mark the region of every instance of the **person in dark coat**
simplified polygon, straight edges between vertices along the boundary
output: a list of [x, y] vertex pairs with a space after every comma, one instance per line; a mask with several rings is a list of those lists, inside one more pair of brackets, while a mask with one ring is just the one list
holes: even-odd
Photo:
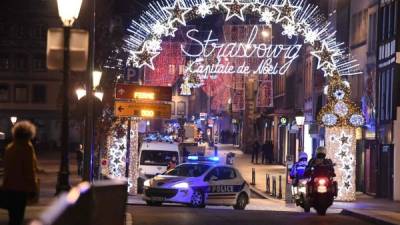
[[257, 165], [258, 163], [258, 157], [260, 145], [258, 141], [257, 140], [253, 143], [252, 148], [252, 163], [254, 163], [254, 160]]
[[34, 147], [31, 141], [35, 136], [36, 128], [30, 121], [21, 121], [16, 123], [12, 129], [13, 140], [6, 148], [4, 155], [4, 176], [2, 190], [5, 196], [5, 204], [9, 213], [9, 225], [22, 225], [24, 220], [25, 209], [29, 200], [36, 199], [39, 193], [39, 183], [37, 173], [38, 168], [37, 165], [37, 161]]
[[268, 141], [265, 141], [264, 145], [263, 143], [261, 150], [262, 148], [262, 164], [266, 164], [268, 160], [268, 155], [269, 145]]
[[274, 151], [273, 153], [274, 146], [272, 140], [270, 140], [268, 141], [267, 152], [267, 157], [270, 164], [272, 164], [274, 161]]

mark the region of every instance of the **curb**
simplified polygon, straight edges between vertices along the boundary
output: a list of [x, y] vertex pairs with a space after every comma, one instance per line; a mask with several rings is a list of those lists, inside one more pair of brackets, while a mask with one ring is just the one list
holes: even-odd
[[356, 212], [351, 210], [345, 209], [343, 209], [340, 214], [343, 215], [354, 217], [374, 224], [383, 225], [397, 225], [400, 223], [396, 223], [390, 222], [386, 220], [369, 215], [361, 213]]

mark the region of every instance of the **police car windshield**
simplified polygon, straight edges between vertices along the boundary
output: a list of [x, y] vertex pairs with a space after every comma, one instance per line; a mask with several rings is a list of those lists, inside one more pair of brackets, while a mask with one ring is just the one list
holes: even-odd
[[210, 167], [209, 165], [201, 164], [181, 164], [175, 168], [166, 172], [165, 175], [179, 176], [186, 177], [198, 177], [205, 173]]
[[169, 161], [171, 161], [174, 157], [176, 161], [178, 158], [178, 153], [173, 151], [153, 150], [143, 150], [141, 154], [140, 164], [143, 165], [152, 165], [163, 166], [167, 166]]

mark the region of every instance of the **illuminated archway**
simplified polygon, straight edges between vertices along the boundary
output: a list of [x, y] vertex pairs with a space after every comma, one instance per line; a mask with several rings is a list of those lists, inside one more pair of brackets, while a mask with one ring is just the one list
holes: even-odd
[[[317, 6], [312, 5], [302, 0], [174, 0], [164, 0], [150, 3], [139, 19], [130, 25], [123, 49], [128, 55], [127, 63], [138, 68], [147, 67], [154, 70], [153, 60], [162, 52], [161, 43], [165, 37], [173, 36], [180, 26], [186, 26], [188, 20], [199, 18], [204, 18], [211, 14], [224, 13], [226, 21], [236, 18], [245, 22], [246, 16], [251, 15], [259, 18], [259, 22], [266, 26], [277, 24], [282, 26], [282, 35], [290, 39], [296, 36], [302, 37], [304, 44], [309, 44], [314, 50], [310, 52], [317, 60], [317, 69], [323, 70], [324, 76], [329, 77], [329, 96], [327, 105], [320, 113], [318, 118], [322, 125], [328, 127], [326, 140], [328, 151], [337, 156], [337, 146], [331, 143], [339, 140], [345, 129], [351, 129], [346, 135], [351, 135], [355, 128], [363, 125], [364, 119], [359, 108], [349, 100], [350, 87], [339, 77], [359, 74], [358, 64], [349, 54], [345, 54], [342, 43], [337, 43], [334, 28], [320, 14]], [[332, 160], [337, 161], [336, 171], [345, 171], [337, 177], [339, 184], [339, 200], [353, 200], [355, 191], [355, 176], [354, 165], [355, 155], [350, 157], [336, 157]], [[352, 150], [347, 152], [347, 147], [354, 149], [354, 144], [350, 139], [355, 137], [349, 137], [341, 146], [342, 154], [353, 154]], [[346, 169], [351, 166], [351, 170]]]

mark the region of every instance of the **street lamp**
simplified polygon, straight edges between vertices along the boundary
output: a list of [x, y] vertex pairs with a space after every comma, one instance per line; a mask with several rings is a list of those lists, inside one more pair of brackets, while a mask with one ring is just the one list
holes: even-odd
[[[90, 76], [87, 77], [86, 86], [87, 89], [83, 92], [81, 90], [82, 96], [86, 96], [86, 100], [87, 106], [85, 122], [85, 142], [84, 144], [85, 148], [84, 152], [83, 175], [83, 180], [91, 182], [93, 178], [93, 172], [94, 150], [93, 143], [94, 131], [93, 127], [94, 121], [94, 108], [95, 106], [94, 101], [94, 97], [95, 97], [102, 101], [104, 93], [97, 88], [99, 87], [102, 75], [102, 72], [100, 71], [93, 70]], [[86, 90], [89, 92], [88, 94]]]
[[10, 120], [14, 126], [15, 122], [16, 124], [17, 118], [16, 116], [12, 116], [11, 118], [10, 116]]
[[63, 52], [63, 86], [62, 93], [63, 91], [62, 117], [61, 140], [62, 151], [61, 154], [61, 160], [57, 183], [56, 189], [56, 193], [59, 193], [63, 191], [67, 191], [70, 189], [69, 178], [69, 162], [68, 155], [69, 147], [68, 143], [69, 139], [69, 83], [70, 61], [70, 36], [71, 28], [74, 22], [78, 17], [82, 1], [83, 0], [57, 0], [58, 8], [58, 12], [61, 19], [63, 23], [64, 47]]
[[302, 140], [303, 136], [302, 133], [303, 135], [303, 130], [302, 128], [304, 124], [305, 120], [305, 118], [303, 113], [304, 112], [298, 111], [295, 116], [296, 124], [298, 125], [299, 139], [299, 151], [303, 151], [303, 147], [302, 144], [303, 146]]

